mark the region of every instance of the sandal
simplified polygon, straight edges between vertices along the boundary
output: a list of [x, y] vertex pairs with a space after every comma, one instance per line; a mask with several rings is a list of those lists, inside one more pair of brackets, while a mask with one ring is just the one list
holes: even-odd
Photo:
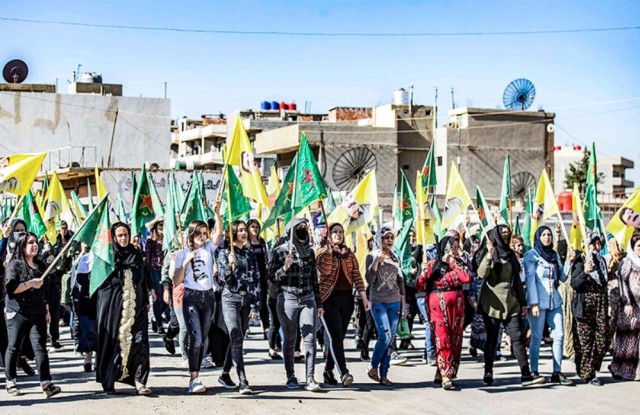
[[12, 384], [14, 385], [7, 385], [7, 391], [9, 395], [14, 396], [18, 396], [21, 394], [16, 384]]
[[149, 388], [144, 384], [137, 382], [136, 383], [136, 394], [139, 395], [146, 396], [151, 395], [152, 392], [150, 388]]
[[367, 373], [368, 377], [372, 380], [376, 382], [380, 382], [381, 380], [378, 374], [378, 369], [376, 368], [370, 368]]
[[454, 388], [454, 384], [453, 384], [452, 380], [446, 377], [443, 377], [442, 382], [442, 388], [445, 390], [450, 390]]

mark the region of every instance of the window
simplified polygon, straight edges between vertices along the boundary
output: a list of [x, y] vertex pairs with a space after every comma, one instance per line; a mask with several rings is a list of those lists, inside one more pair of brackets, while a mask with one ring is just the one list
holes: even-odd
[[439, 156], [437, 158], [437, 166], [442, 166], [443, 162], [442, 158], [443, 157]]
[[409, 170], [410, 166], [408, 165], [403, 165], [403, 170]]

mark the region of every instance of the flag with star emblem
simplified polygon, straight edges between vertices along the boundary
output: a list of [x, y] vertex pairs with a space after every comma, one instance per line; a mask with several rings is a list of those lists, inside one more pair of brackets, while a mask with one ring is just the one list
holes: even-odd
[[46, 155], [46, 153], [39, 153], [35, 154], [16, 154], [0, 159], [0, 192], [6, 192], [24, 196], [30, 191], [32, 185]]
[[436, 170], [434, 151], [434, 142], [432, 141], [426, 160], [421, 173], [422, 186], [428, 194], [430, 187], [437, 185]]
[[327, 199], [327, 193], [322, 176], [319, 171], [317, 162], [308, 143], [307, 136], [303, 133], [301, 137], [294, 181], [294, 190], [291, 208], [302, 209], [319, 199]]
[[400, 228], [400, 233], [394, 243], [394, 250], [400, 261], [400, 266], [403, 272], [406, 282], [411, 284], [416, 277], [410, 273], [413, 266], [413, 258], [411, 254], [411, 247], [409, 239], [409, 233], [413, 226], [413, 223], [416, 217], [416, 199], [408, 180], [403, 170], [400, 170], [401, 174], [400, 190], [399, 194]]
[[[297, 154], [293, 160], [286, 174], [279, 193], [268, 217], [265, 221], [262, 230], [263, 235], [265, 235], [266, 229], [276, 224], [277, 219], [283, 216], [291, 218], [291, 209], [294, 186], [294, 178], [297, 168]], [[296, 209], [296, 213], [302, 212], [302, 208]]]
[[191, 184], [187, 193], [184, 205], [182, 206], [181, 213], [182, 225], [185, 229], [193, 220], [198, 220], [206, 222], [207, 218], [207, 213], [203, 202], [203, 198], [201, 194], [201, 189], [198, 177], [195, 173], [192, 176]]
[[131, 210], [131, 226], [133, 235], [146, 235], [145, 224], [153, 220], [155, 216], [153, 204], [145, 167], [143, 164], [141, 175], [136, 190]]
[[38, 206], [32, 192], [30, 190], [25, 196], [24, 200], [23, 200], [21, 209], [17, 216], [21, 217], [25, 221], [27, 230], [37, 235], [38, 239], [42, 237], [46, 232], [46, 228]]
[[90, 294], [91, 296], [114, 270], [114, 252], [112, 244], [112, 239], [110, 230], [111, 226], [109, 218], [109, 209], [108, 195], [107, 193], [91, 212], [71, 240], [81, 242], [91, 247], [93, 255], [93, 261], [90, 285]]
[[480, 223], [482, 229], [495, 226], [495, 223], [489, 207], [483, 195], [478, 185], [476, 195], [477, 207]]
[[227, 182], [225, 191], [223, 194], [222, 200], [226, 203], [226, 207], [221, 207], [223, 214], [223, 222], [227, 225], [229, 222], [229, 217], [231, 217], [231, 222], [239, 219], [244, 215], [252, 210], [249, 198], [245, 197], [242, 190], [243, 186], [238, 179], [231, 165], [228, 165], [225, 177]]
[[590, 230], [599, 231], [602, 226], [602, 214], [599, 207], [597, 199], [597, 182], [598, 178], [597, 165], [597, 161], [595, 143], [593, 143], [588, 166], [586, 182], [587, 186], [585, 192], [583, 209], [584, 213], [585, 224]]

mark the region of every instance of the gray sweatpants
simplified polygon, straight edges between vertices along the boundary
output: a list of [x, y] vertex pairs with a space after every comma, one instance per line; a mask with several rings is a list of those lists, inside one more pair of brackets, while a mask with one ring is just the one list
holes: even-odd
[[317, 310], [315, 300], [313, 294], [302, 296], [290, 293], [283, 292], [278, 294], [277, 303], [277, 313], [284, 333], [283, 346], [283, 355], [287, 379], [295, 375], [294, 364], [294, 350], [299, 326], [301, 333], [304, 344], [306, 375], [306, 380], [309, 381], [314, 378], [314, 373], [316, 349], [316, 332]]

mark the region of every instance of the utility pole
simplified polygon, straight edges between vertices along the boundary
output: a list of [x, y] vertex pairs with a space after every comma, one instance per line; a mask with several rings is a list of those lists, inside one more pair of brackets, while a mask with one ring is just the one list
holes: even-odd
[[109, 151], [107, 165], [107, 167], [111, 167], [111, 158], [113, 145], [115, 133], [119, 110], [119, 108], [116, 108], [114, 120], [112, 133]]

